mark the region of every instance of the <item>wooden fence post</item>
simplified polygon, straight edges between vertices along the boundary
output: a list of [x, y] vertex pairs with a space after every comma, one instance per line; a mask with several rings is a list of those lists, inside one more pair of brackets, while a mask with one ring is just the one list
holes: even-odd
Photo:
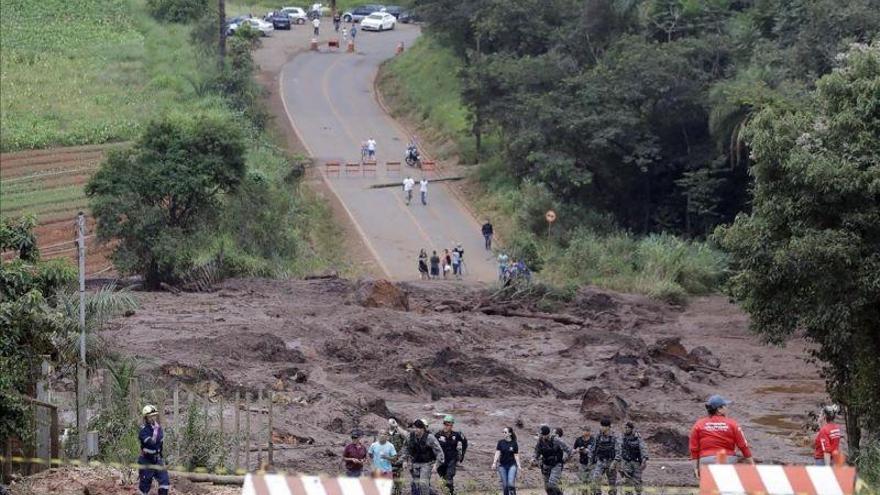
[[181, 431], [179, 417], [179, 383], [176, 383], [173, 391], [173, 427], [175, 434], [174, 450], [175, 462], [179, 462], [180, 450], [179, 446], [181, 441], [180, 436]]
[[234, 469], [237, 475], [240, 464], [240, 418], [241, 396], [240, 390], [236, 390], [235, 397], [234, 424], [235, 422], [234, 431], [235, 431], [234, 438]]
[[[257, 426], [257, 440], [256, 444], [257, 450], [257, 471], [263, 471], [263, 458], [261, 441], [260, 426]], [[257, 391], [257, 400], [256, 398], [257, 409], [259, 410], [262, 415], [261, 402], [262, 404], [263, 390], [261, 389]]]
[[129, 385], [129, 394], [130, 400], [131, 414], [132, 418], [136, 421], [140, 418], [140, 410], [139, 406], [140, 396], [140, 391], [139, 382], [136, 377], [131, 377]]
[[267, 456], [267, 462], [270, 469], [273, 465], [273, 411], [274, 391], [270, 391], [268, 397], [268, 433]]
[[250, 457], [251, 435], [251, 420], [250, 401], [251, 395], [248, 391], [245, 394], [245, 405], [246, 427], [245, 461], [245, 469], [248, 470], [250, 469]]

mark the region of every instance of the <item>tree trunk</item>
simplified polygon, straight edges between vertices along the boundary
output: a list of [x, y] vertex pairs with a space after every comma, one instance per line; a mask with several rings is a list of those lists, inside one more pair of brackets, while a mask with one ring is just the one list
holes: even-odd
[[218, 0], [219, 37], [218, 50], [218, 65], [221, 72], [225, 66], [226, 44], [226, 36], [225, 23], [226, 19], [225, 0]]
[[849, 457], [854, 458], [858, 456], [859, 448], [861, 441], [861, 436], [860, 415], [847, 406], [844, 406], [845, 421], [847, 434], [847, 443], [849, 451]]

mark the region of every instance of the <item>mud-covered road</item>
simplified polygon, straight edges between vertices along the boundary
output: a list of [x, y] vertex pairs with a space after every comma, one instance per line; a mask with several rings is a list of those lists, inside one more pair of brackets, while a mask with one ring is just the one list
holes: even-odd
[[[170, 386], [176, 380], [226, 396], [227, 405], [235, 390], [275, 389], [275, 433], [283, 449], [275, 453], [276, 466], [292, 471], [341, 473], [341, 449], [353, 427], [373, 433], [383, 426], [389, 412], [406, 419], [426, 417], [438, 426], [441, 413], [456, 414], [459, 428], [470, 438], [472, 445], [459, 479], [493, 488], [496, 476], [489, 469], [493, 450], [503, 425], [517, 429], [524, 452], [534, 447], [533, 434], [541, 423], [562, 427], [570, 443], [583, 423], [593, 424], [604, 413], [634, 420], [648, 442], [652, 458], [645, 476], [648, 483], [682, 485], [694, 482], [686, 455], [686, 435], [695, 418], [703, 413], [702, 400], [716, 392], [735, 400], [731, 414], [740, 420], [759, 461], [806, 462], [810, 433], [800, 430], [825, 397], [815, 366], [805, 363], [805, 348], [799, 341], [785, 348], [763, 346], [747, 332], [747, 317], [721, 297], [698, 298], [682, 310], [641, 297], [583, 289], [571, 302], [555, 302], [549, 295], [527, 303], [534, 308], [562, 313], [584, 321], [568, 325], [544, 319], [491, 315], [473, 307], [488, 300], [485, 293], [450, 282], [408, 284], [410, 311], [364, 307], [357, 303], [357, 283], [343, 280], [303, 281], [230, 280], [213, 293], [176, 295], [160, 293], [138, 293], [142, 306], [132, 317], [116, 319], [103, 335], [115, 350], [142, 357], [160, 386]], [[538, 471], [527, 471], [526, 483], [537, 487]]]

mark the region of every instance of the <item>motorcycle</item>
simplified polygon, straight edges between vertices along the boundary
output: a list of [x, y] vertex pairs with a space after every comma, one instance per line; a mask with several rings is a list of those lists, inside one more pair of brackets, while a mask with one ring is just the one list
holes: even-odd
[[408, 145], [405, 155], [405, 161], [408, 166], [413, 167], [421, 168], [421, 160], [420, 154], [417, 147], [413, 145]]

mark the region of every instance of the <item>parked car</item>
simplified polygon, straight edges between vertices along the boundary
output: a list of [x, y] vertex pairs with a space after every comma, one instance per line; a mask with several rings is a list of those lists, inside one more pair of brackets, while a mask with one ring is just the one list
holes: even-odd
[[375, 12], [364, 18], [361, 22], [361, 29], [365, 31], [368, 30], [382, 31], [388, 29], [394, 29], [396, 23], [396, 19], [393, 15], [386, 12]]
[[383, 11], [394, 16], [396, 18], [395, 19], [399, 20], [400, 16], [403, 11], [403, 7], [394, 5], [388, 5], [390, 6], [385, 6]]
[[402, 23], [410, 23], [417, 22], [421, 20], [416, 13], [411, 10], [405, 10], [400, 13], [398, 17], [398, 21]]
[[292, 22], [289, 16], [283, 13], [279, 12], [271, 12], [264, 20], [272, 25], [275, 30], [290, 30], [291, 28]]
[[260, 19], [249, 17], [235, 23], [230, 23], [227, 29], [227, 35], [234, 35], [235, 33], [241, 26], [248, 25], [251, 29], [259, 31], [263, 36], [267, 36], [273, 32], [274, 28], [272, 24]]
[[350, 11], [344, 12], [342, 18], [346, 22], [359, 22], [366, 17], [373, 13], [382, 11], [383, 7], [382, 5], [374, 4], [369, 4], [361, 6], [355, 8]]
[[296, 24], [304, 24], [307, 20], [308, 17], [306, 12], [302, 8], [298, 7], [285, 7], [281, 9], [281, 13], [286, 14], [290, 20], [292, 22]]

